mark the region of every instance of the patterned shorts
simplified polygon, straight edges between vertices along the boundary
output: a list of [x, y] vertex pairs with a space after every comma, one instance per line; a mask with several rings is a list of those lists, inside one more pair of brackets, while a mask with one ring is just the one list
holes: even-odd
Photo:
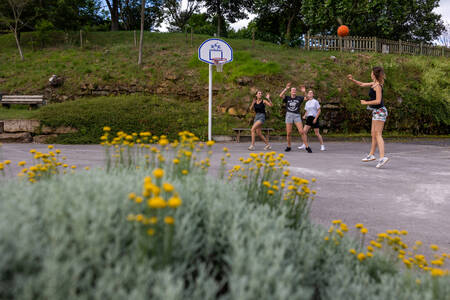
[[378, 109], [373, 109], [372, 114], [372, 120], [381, 121], [385, 122], [388, 115], [388, 111], [387, 111], [386, 107], [382, 106], [384, 107], [382, 107]]

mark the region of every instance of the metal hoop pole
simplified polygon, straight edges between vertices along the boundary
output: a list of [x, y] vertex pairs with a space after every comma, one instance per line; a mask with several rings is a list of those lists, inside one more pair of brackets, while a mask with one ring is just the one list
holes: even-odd
[[212, 83], [213, 65], [211, 64], [209, 64], [209, 92], [208, 111], [208, 140], [212, 140]]

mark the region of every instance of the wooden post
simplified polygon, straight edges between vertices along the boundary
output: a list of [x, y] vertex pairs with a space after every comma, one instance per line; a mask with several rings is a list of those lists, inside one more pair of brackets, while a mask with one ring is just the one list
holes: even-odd
[[343, 44], [342, 46], [343, 40], [341, 36], [339, 36], [340, 53], [341, 52], [343, 51]]
[[445, 48], [443, 45], [442, 48], [441, 55], [444, 56], [445, 56], [445, 51], [444, 53]]
[[307, 49], [309, 52], [310, 48], [310, 31], [308, 31], [306, 37], [306, 41], [305, 39]]
[[83, 48], [83, 43], [82, 30], [80, 30], [80, 48]]
[[373, 42], [374, 44], [373, 49], [374, 47], [374, 52], [377, 52], [377, 37], [375, 37], [377, 36], [373, 37]]
[[255, 28], [253, 28], [252, 31], [252, 48], [254, 48], [255, 40]]
[[423, 53], [423, 42], [420, 42], [420, 55], [424, 54]]
[[136, 30], [133, 31], [134, 35], [134, 47], [137, 47], [137, 41]]
[[399, 49], [398, 53], [401, 54], [402, 54], [402, 43], [400, 39], [399, 42]]
[[190, 30], [190, 45], [192, 48], [193, 44], [193, 27], [191, 27]]

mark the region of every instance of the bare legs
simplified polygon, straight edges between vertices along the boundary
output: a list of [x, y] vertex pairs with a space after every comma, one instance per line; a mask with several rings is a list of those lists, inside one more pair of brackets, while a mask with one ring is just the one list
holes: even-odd
[[[308, 144], [306, 135], [302, 127], [302, 123], [300, 122], [295, 123], [295, 124], [301, 137], [304, 144], [308, 147]], [[286, 123], [287, 144], [288, 147], [291, 147], [291, 139], [292, 129], [293, 127], [292, 123]]]
[[[321, 145], [323, 145], [323, 139], [320, 133], [320, 132], [319, 128], [314, 128], [314, 132], [318, 139]], [[307, 135], [311, 127], [312, 126], [306, 125], [305, 125], [303, 129], [304, 133], [304, 134], [307, 140]], [[307, 145], [306, 143], [305, 145]]]
[[370, 155], [374, 155], [374, 154], [378, 145], [380, 155], [380, 159], [384, 157], [384, 141], [382, 135], [383, 130], [385, 122], [376, 120], [372, 120], [371, 133], [372, 138], [371, 145]]
[[256, 134], [263, 140], [266, 145], [268, 145], [268, 142], [264, 135], [262, 133], [261, 128], [263, 124], [261, 121], [256, 121], [253, 125], [251, 129], [251, 136], [252, 142], [251, 140], [251, 145], [254, 146], [255, 142]]

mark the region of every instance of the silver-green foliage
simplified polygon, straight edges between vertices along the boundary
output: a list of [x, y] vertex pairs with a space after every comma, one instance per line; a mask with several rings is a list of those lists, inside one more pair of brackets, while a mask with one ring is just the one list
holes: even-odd
[[[145, 238], [135, 224], [127, 221], [127, 214], [136, 212], [139, 205], [127, 200], [128, 193], [140, 191], [144, 176], [149, 175], [144, 171], [113, 171], [108, 173], [98, 170], [82, 174], [71, 174], [32, 184], [9, 181], [0, 186], [0, 299], [247, 299], [448, 299], [450, 286], [448, 278], [433, 279], [429, 276], [397, 271], [394, 267], [374, 274], [369, 263], [359, 263], [348, 251], [351, 242], [345, 240], [338, 246], [324, 241], [325, 231], [306, 222], [300, 228], [291, 229], [285, 211], [280, 211], [246, 201], [244, 191], [227, 183], [198, 174], [171, 180], [183, 200], [183, 204], [175, 213], [175, 229], [174, 249], [169, 265], [163, 268], [155, 268], [155, 259], [142, 251], [138, 244]], [[422, 280], [421, 286], [415, 282], [416, 277]], [[387, 262], [382, 258], [376, 258], [381, 261], [375, 265]]]

